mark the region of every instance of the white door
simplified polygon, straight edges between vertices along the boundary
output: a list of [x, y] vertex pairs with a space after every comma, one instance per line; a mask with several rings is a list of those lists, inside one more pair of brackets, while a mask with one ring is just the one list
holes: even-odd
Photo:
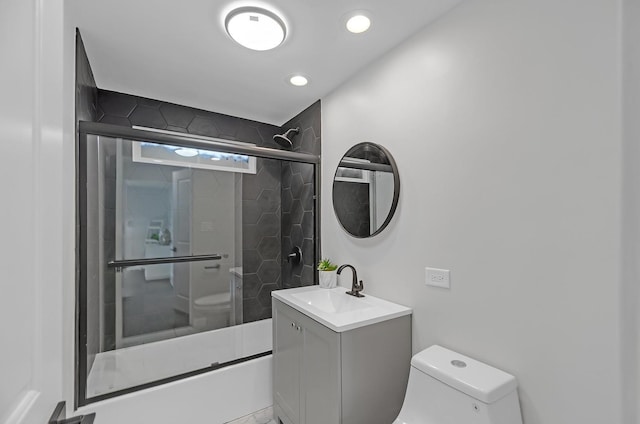
[[[173, 241], [173, 256], [187, 256], [191, 255], [192, 211], [191, 212], [192, 198], [192, 172], [191, 168], [172, 172], [173, 187], [172, 194], [172, 213]], [[174, 307], [178, 310], [188, 314], [191, 320], [190, 307], [190, 263], [177, 263], [173, 265], [173, 270], [171, 279], [174, 289], [176, 297]]]
[[193, 262], [191, 266], [191, 291], [193, 300], [206, 296], [230, 291], [231, 276], [230, 269], [235, 265], [235, 214], [235, 176], [232, 172], [201, 170], [194, 170], [192, 181], [193, 192], [192, 205], [192, 232], [191, 247], [194, 255], [209, 254], [218, 254], [222, 256], [220, 260]]
[[73, 356], [73, 284], [74, 278], [73, 265], [74, 201], [73, 135], [66, 139], [65, 128], [73, 134], [73, 119], [69, 104], [73, 102], [73, 94], [67, 95], [63, 90], [63, 75], [72, 75], [72, 70], [65, 68], [64, 50], [73, 46], [64, 46], [64, 1], [4, 0], [0, 2], [0, 55], [3, 59], [0, 84], [0, 143], [5, 160], [0, 170], [0, 192], [8, 199], [0, 210], [4, 243], [0, 249], [3, 306], [0, 310], [0, 335], [6, 343], [0, 363], [0, 422], [10, 424], [46, 423], [57, 402], [63, 400], [65, 390], [72, 384], [72, 366], [65, 366]]

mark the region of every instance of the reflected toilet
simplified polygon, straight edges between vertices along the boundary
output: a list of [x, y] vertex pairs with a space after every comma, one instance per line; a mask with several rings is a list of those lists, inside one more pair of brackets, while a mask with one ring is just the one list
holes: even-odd
[[223, 293], [213, 294], [201, 297], [196, 299], [193, 304], [193, 326], [197, 329], [203, 331], [227, 327], [230, 323], [231, 305], [231, 295], [228, 291]]

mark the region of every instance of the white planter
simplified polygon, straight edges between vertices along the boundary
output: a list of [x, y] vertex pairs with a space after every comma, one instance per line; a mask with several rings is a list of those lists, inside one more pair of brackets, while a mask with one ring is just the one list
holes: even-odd
[[335, 288], [337, 285], [337, 275], [336, 270], [332, 271], [318, 271], [319, 277], [319, 283], [320, 287], [325, 288]]

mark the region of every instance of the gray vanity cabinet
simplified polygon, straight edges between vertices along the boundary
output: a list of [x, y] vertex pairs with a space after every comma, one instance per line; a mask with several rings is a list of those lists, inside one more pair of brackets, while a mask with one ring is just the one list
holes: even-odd
[[273, 311], [273, 337], [274, 341], [273, 348], [273, 367], [279, 371], [274, 377], [273, 387], [274, 403], [277, 403], [287, 416], [300, 417], [300, 379], [302, 355], [303, 328], [296, 324], [296, 317], [283, 307]]
[[389, 424], [396, 418], [402, 405], [408, 377], [411, 353], [410, 315], [404, 316], [343, 332], [336, 332], [278, 300], [273, 298], [273, 352], [274, 378], [273, 382], [274, 414], [277, 424]]
[[[274, 376], [274, 399], [286, 416], [292, 420], [291, 424], [303, 423], [308, 424], [325, 424], [339, 421], [340, 403], [339, 390], [335, 390], [340, 384], [340, 335], [288, 306], [274, 300], [274, 344], [274, 370], [278, 370]], [[283, 423], [290, 424], [283, 419]]]

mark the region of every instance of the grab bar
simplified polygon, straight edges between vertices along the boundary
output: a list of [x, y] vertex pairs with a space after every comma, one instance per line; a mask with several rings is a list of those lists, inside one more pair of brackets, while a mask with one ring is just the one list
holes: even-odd
[[174, 257], [154, 258], [118, 260], [112, 260], [107, 263], [108, 268], [115, 268], [117, 272], [125, 268], [133, 266], [163, 264], [180, 263], [213, 260], [218, 260], [222, 259], [222, 256], [218, 254], [213, 254], [211, 255], [178, 256]]

